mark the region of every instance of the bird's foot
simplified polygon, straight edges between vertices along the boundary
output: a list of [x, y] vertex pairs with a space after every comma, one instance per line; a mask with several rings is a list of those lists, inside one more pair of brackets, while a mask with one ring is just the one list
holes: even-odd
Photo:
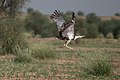
[[72, 50], [74, 49], [68, 46], [66, 46], [68, 49]]

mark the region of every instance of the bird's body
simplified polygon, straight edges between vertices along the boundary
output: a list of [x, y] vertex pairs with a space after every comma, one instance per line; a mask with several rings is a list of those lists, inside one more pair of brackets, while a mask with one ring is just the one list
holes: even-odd
[[64, 47], [65, 46], [70, 49], [73, 49], [67, 45], [72, 41], [70, 40], [76, 40], [78, 38], [82, 38], [85, 36], [75, 36], [74, 26], [75, 24], [75, 16], [74, 12], [72, 15], [72, 19], [68, 22], [66, 22], [63, 18], [60, 13], [60, 11], [55, 10], [53, 14], [51, 16], [52, 20], [53, 19], [57, 26], [58, 30], [59, 36], [57, 36], [59, 40], [60, 39], [65, 41]]

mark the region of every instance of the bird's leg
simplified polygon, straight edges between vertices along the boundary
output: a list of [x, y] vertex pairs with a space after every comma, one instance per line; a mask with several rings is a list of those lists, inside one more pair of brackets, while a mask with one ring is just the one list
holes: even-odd
[[64, 46], [66, 46], [67, 41], [65, 40]]
[[68, 40], [65, 46], [70, 49], [74, 49], [72, 48], [67, 45], [71, 42], [71, 38], [70, 40]]
[[77, 40], [75, 39], [86, 37], [84, 35], [82, 36], [75, 36], [74, 40]]

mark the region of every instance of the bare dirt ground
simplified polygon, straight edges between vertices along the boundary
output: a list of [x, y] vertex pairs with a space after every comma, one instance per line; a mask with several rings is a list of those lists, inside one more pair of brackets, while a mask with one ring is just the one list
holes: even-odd
[[[73, 51], [77, 51], [77, 50], [89, 52], [112, 52], [114, 54], [115, 53], [119, 53], [120, 55], [120, 48], [105, 47], [98, 47], [100, 48], [94, 47], [74, 47], [74, 45], [70, 45], [73, 46]], [[120, 57], [113, 57], [113, 59], [111, 61], [113, 65], [113, 67], [116, 67], [115, 71], [114, 69], [113, 72], [115, 74], [120, 75], [120, 70], [119, 72], [120, 68]], [[32, 39], [31, 41], [35, 42], [33, 41], [37, 42], [35, 41], [42, 42], [52, 42], [56, 41], [60, 42], [61, 41], [62, 42], [62, 41], [55, 38], [41, 38], [43, 39], [39, 38], [34, 39], [36, 38]], [[74, 58], [74, 59], [69, 60], [65, 59], [60, 60], [56, 60], [54, 61], [58, 64], [62, 64], [70, 62], [68, 63], [74, 63], [78, 62], [78, 60]], [[113, 39], [108, 39], [108, 42], [105, 41], [107, 40], [102, 40], [102, 41], [98, 39], [96, 39], [96, 41], [100, 41], [104, 43], [108, 43], [109, 45], [109, 43], [114, 45], [115, 44], [119, 43], [119, 40], [114, 39], [112, 40]], [[59, 46], [59, 45], [56, 47], [54, 48], [58, 51], [62, 51], [67, 50], [69, 51], [70, 50], [63, 46]], [[64, 40], [63, 42], [64, 43]]]
[[[120, 48], [108, 47], [110, 46], [106, 47], [93, 47], [91, 46], [87, 47], [86, 45], [82, 47], [81, 45], [79, 46], [69, 45], [71, 46], [75, 49], [71, 50], [70, 50], [63, 46], [59, 45], [54, 45], [52, 46], [56, 51], [60, 52], [59, 51], [63, 52], [61, 51], [65, 52], [63, 51], [71, 51], [69, 52], [73, 51], [73, 53], [76, 51], [81, 51], [95, 53], [99, 52], [100, 53], [105, 52], [110, 53], [114, 53], [112, 54], [116, 53], [120, 54]], [[71, 75], [65, 74], [63, 73], [66, 69], [65, 70], [59, 69], [57, 74], [55, 76], [51, 75], [46, 77], [42, 76], [38, 76], [40, 77], [34, 75], [34, 73], [28, 74], [32, 77], [29, 77], [29, 80], [85, 80], [87, 79], [83, 79], [75, 78], [76, 75], [73, 75], [73, 78], [69, 79], [65, 78]], [[59, 59], [55, 59], [51, 61], [48, 60], [47, 62], [49, 62], [48, 67], [48, 71], [50, 67], [50, 65], [51, 63], [57, 65], [64, 65], [68, 63], [73, 64], [77, 63], [78, 61], [79, 63], [79, 59], [75, 57], [72, 57], [68, 59], [63, 57], [64, 58]], [[112, 68], [113, 66], [112, 74], [115, 75], [120, 76], [120, 57], [118, 56], [113, 56], [110, 60], [111, 63], [112, 61]], [[31, 38], [29, 40], [31, 43], [35, 42], [39, 43], [41, 42], [50, 43], [55, 41], [56, 43], [57, 41], [62, 43], [60, 44], [63, 44], [63, 42], [54, 38]], [[25, 76], [21, 73], [16, 74], [18, 75], [13, 75], [11, 79], [12, 80], [25, 80], [24, 77]], [[4, 61], [13, 59], [16, 56], [10, 55], [3, 55], [1, 56], [0, 57], [0, 61]], [[117, 40], [109, 40], [108, 43], [109, 45], [109, 43], [114, 45], [115, 44], [119, 43], [118, 42]], [[109, 79], [108, 77], [103, 79], [104, 80], [120, 80], [119, 78], [115, 79], [117, 78]], [[5, 80], [9, 80], [7, 75], [3, 75], [5, 76], [2, 78], [0, 79]], [[97, 79], [96, 76], [93, 80], [99, 80], [101, 79]], [[107, 42], [103, 41], [101, 42], [105, 43]], [[75, 56], [77, 55], [72, 55]], [[61, 68], [60, 66], [59, 68]], [[89, 79], [91, 80], [93, 79]], [[97, 42], [97, 39], [96, 40]]]

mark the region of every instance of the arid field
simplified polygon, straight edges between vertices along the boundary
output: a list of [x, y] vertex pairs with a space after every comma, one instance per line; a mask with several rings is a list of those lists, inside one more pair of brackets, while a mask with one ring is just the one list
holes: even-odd
[[[64, 42], [60, 40], [58, 40], [54, 38], [31, 38], [27, 39], [27, 41], [29, 44], [29, 49], [18, 51], [25, 55], [19, 55], [23, 57], [17, 57], [13, 55], [0, 55], [0, 80], [120, 80], [120, 40], [114, 39], [80, 39], [75, 42], [73, 41], [70, 45], [73, 49], [74, 50], [67, 49], [67, 48], [63, 46]], [[102, 67], [98, 67], [96, 63], [101, 63]], [[27, 60], [26, 62], [22, 61], [21, 60], [21, 59], [24, 60], [28, 59]], [[102, 71], [100, 72], [95, 72], [98, 70]], [[23, 56], [28, 55], [25, 57]], [[104, 73], [106, 74], [101, 74]]]

